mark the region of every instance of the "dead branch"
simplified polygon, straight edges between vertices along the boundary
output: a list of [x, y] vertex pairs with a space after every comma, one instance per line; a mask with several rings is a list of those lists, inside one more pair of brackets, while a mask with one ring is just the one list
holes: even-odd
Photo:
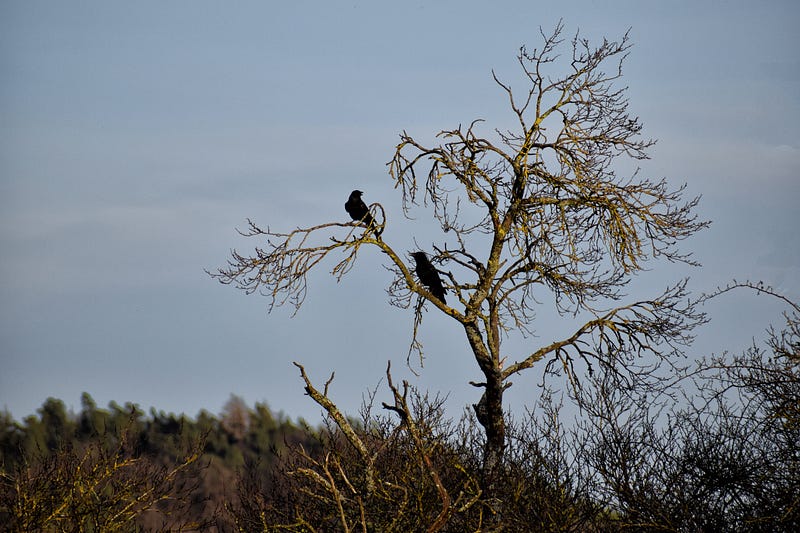
[[310, 397], [324, 409], [331, 417], [342, 432], [347, 440], [358, 452], [364, 464], [367, 493], [367, 495], [371, 494], [375, 489], [375, 475], [374, 462], [376, 458], [375, 454], [370, 453], [368, 449], [338, 408], [327, 396], [327, 390], [333, 376], [328, 381], [325, 386], [325, 394], [321, 393], [314, 387], [301, 364], [293, 362], [296, 367], [300, 369], [301, 376], [306, 385], [306, 391]]
[[428, 533], [433, 533], [441, 529], [445, 525], [453, 511], [451, 507], [451, 497], [442, 483], [438, 473], [432, 462], [430, 455], [408, 404], [407, 400], [409, 385], [407, 381], [403, 381], [403, 390], [402, 394], [393, 382], [391, 374], [391, 362], [389, 362], [386, 371], [388, 386], [392, 392], [394, 404], [382, 403], [383, 407], [398, 414], [402, 426], [406, 428], [415, 445], [422, 469], [430, 476], [436, 487], [442, 504], [442, 510], [428, 529]]

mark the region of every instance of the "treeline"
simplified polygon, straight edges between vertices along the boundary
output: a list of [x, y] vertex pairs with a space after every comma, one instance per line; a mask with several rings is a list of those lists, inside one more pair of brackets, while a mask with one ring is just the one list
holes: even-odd
[[[387, 389], [368, 398], [357, 418], [345, 417], [327, 395], [327, 384], [320, 391], [302, 371], [308, 395], [329, 414], [321, 427], [311, 428], [274, 415], [264, 403], [251, 408], [233, 396], [218, 417], [203, 411], [195, 419], [113, 403], [103, 410], [85, 393], [79, 413], [70, 413], [60, 400], [48, 399], [36, 414], [17, 423], [8, 413], [0, 414], [0, 529], [13, 532], [50, 531], [298, 531], [445, 531], [574, 531], [664, 531], [765, 532], [800, 531], [800, 314], [790, 313], [782, 329], [772, 331], [765, 346], [708, 358], [677, 372], [659, 395], [639, 394], [602, 376], [584, 382], [579, 413], [567, 416], [561, 405], [576, 398], [547, 388], [532, 411], [509, 416], [507, 452], [497, 478], [486, 479], [482, 461], [485, 438], [472, 409], [456, 420], [446, 417], [441, 397], [423, 394], [406, 383], [394, 383], [387, 368]], [[492, 485], [491, 498], [483, 488]]]
[[315, 431], [303, 424], [295, 424], [282, 414], [276, 416], [263, 402], [249, 408], [240, 397], [232, 396], [219, 417], [202, 410], [195, 418], [151, 409], [148, 415], [135, 404], [110, 402], [107, 409], [99, 408], [89, 393], [83, 393], [80, 412], [72, 413], [60, 399], [48, 398], [35, 414], [16, 422], [8, 411], [0, 413], [0, 472], [2, 476], [2, 493], [0, 497], [0, 524], [12, 531], [80, 531], [178, 530], [234, 527], [225, 508], [235, 493], [238, 471], [246, 467], [266, 483], [270, 482], [275, 460], [286, 446], [316, 447]]

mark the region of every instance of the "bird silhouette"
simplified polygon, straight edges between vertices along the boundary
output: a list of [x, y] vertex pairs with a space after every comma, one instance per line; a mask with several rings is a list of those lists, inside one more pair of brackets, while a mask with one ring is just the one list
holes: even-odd
[[361, 196], [363, 192], [359, 190], [353, 190], [350, 195], [347, 201], [344, 205], [347, 212], [353, 220], [360, 221], [366, 224], [368, 228], [374, 231], [379, 236], [383, 229], [379, 227], [366, 204], [362, 200]]
[[415, 271], [422, 284], [438, 299], [445, 304], [445, 290], [438, 272], [429, 260], [424, 252], [412, 252], [411, 255], [414, 258], [416, 265]]

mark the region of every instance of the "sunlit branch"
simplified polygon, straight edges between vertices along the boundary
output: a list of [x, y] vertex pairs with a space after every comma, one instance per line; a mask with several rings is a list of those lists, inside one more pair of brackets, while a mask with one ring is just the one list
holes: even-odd
[[575, 379], [573, 368], [569, 363], [573, 360], [571, 353], [591, 365], [592, 359], [611, 373], [624, 379], [624, 373], [634, 376], [636, 366], [633, 359], [648, 354], [658, 355], [666, 352], [675, 352], [682, 346], [688, 345], [692, 341], [691, 331], [706, 320], [705, 315], [692, 310], [691, 304], [681, 303], [686, 295], [684, 282], [669, 289], [659, 299], [643, 301], [615, 308], [596, 318], [587, 322], [568, 338], [554, 342], [535, 351], [521, 361], [514, 363], [503, 370], [504, 379], [527, 368], [551, 355], [561, 360], [570, 379]]
[[366, 446], [351, 425], [337, 407], [328, 396], [328, 388], [333, 379], [333, 373], [325, 385], [323, 393], [314, 387], [306, 373], [305, 369], [301, 364], [294, 362], [293, 364], [300, 370], [302, 378], [306, 385], [306, 392], [316, 403], [323, 407], [328, 414], [333, 419], [348, 441], [358, 452], [365, 466], [366, 486], [369, 494], [375, 489], [374, 470], [374, 466], [375, 456], [369, 452]]

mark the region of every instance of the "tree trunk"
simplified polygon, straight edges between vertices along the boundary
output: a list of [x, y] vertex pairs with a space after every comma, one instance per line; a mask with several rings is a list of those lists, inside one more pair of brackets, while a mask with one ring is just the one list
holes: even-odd
[[486, 379], [484, 393], [479, 403], [474, 406], [479, 423], [483, 426], [486, 434], [486, 441], [484, 449], [482, 476], [482, 488], [487, 498], [493, 499], [495, 491], [495, 481], [502, 465], [505, 446], [505, 425], [502, 399], [504, 388], [499, 361], [490, 352], [476, 323], [472, 322], [464, 325], [466, 334], [471, 348], [480, 367]]
[[503, 412], [503, 387], [499, 371], [494, 371], [487, 375], [487, 383], [485, 393], [485, 415], [484, 425], [486, 436], [483, 459], [482, 484], [486, 499], [490, 502], [494, 500], [497, 492], [496, 482], [502, 478], [501, 473], [505, 447], [505, 422]]

